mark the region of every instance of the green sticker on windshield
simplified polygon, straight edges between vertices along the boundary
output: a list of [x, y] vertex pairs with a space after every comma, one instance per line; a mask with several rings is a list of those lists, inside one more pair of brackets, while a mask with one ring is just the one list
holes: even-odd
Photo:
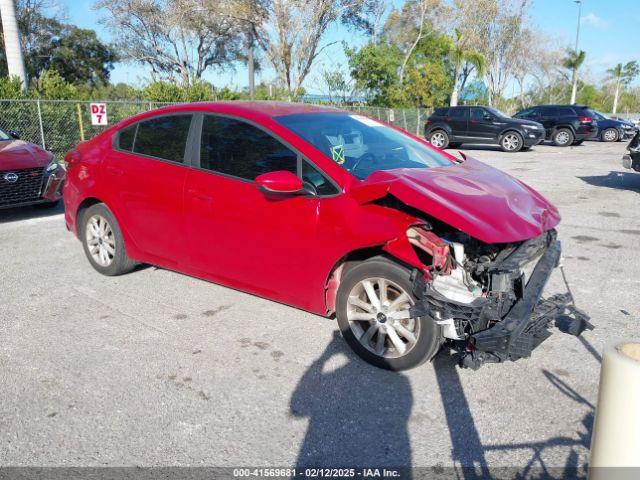
[[341, 165], [345, 162], [345, 155], [344, 146], [342, 145], [338, 145], [331, 147], [332, 160]]

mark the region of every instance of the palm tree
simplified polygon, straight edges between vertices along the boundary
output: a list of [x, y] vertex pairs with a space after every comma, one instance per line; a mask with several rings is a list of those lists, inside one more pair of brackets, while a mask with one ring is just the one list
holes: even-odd
[[450, 103], [451, 106], [456, 106], [458, 102], [459, 92], [459, 78], [462, 68], [465, 63], [471, 67], [465, 71], [465, 80], [474, 68], [476, 71], [476, 75], [480, 77], [486, 72], [486, 59], [484, 55], [478, 51], [464, 48], [465, 47], [462, 33], [457, 28], [455, 31], [455, 38], [451, 44], [449, 55], [454, 68], [454, 83]]
[[615, 91], [612, 113], [616, 114], [618, 102], [621, 86], [626, 86], [633, 81], [640, 71], [637, 61], [631, 61], [624, 65], [621, 62], [612, 68], [607, 70], [608, 80], [613, 80], [615, 83]]
[[563, 62], [563, 66], [568, 69], [572, 71], [572, 88], [571, 99], [570, 103], [575, 105], [576, 101], [577, 87], [578, 75], [577, 74], [579, 69], [584, 62], [586, 54], [584, 51], [568, 50], [568, 55]]

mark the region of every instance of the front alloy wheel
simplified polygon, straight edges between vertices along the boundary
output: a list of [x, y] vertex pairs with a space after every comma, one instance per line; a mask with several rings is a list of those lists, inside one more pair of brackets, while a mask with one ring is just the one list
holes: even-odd
[[391, 370], [403, 370], [414, 367], [430, 359], [437, 353], [442, 339], [438, 325], [430, 317], [409, 318], [409, 310], [418, 300], [413, 293], [413, 284], [410, 270], [385, 257], [379, 256], [346, 268], [346, 272], [341, 280], [336, 299], [336, 315], [341, 332], [346, 341], [357, 354], [366, 361], [378, 367]]
[[608, 128], [603, 132], [602, 137], [605, 142], [614, 142], [618, 140], [618, 133], [616, 129], [612, 128]]
[[501, 143], [501, 146], [504, 151], [511, 152], [516, 152], [520, 150], [523, 146], [523, 142], [522, 138], [518, 133], [514, 132], [509, 132], [503, 136]]
[[408, 310], [414, 303], [411, 297], [399, 286], [393, 282], [384, 278], [367, 278], [357, 283], [352, 289], [349, 295], [347, 311], [347, 317], [351, 330], [362, 346], [379, 356], [387, 358], [398, 358], [409, 352], [415, 345], [420, 326], [416, 320], [408, 318]]

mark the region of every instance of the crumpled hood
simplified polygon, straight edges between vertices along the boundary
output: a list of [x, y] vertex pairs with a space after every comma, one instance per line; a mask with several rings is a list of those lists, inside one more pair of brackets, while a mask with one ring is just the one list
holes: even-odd
[[446, 167], [422, 169], [400, 169], [374, 172], [361, 184], [351, 189], [351, 194], [359, 203], [366, 203], [391, 194], [402, 202], [423, 212], [486, 243], [504, 243], [522, 241], [539, 235], [557, 225], [560, 220], [558, 210], [541, 195], [512, 176], [472, 158], [468, 158], [462, 163]]
[[51, 153], [36, 145], [20, 140], [9, 140], [7, 141], [0, 141], [0, 170], [14, 170], [39, 167], [43, 167], [47, 165], [53, 157]]

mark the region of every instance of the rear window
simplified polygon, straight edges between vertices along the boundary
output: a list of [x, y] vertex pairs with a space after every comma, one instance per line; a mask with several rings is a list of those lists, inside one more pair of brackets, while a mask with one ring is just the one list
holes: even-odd
[[118, 136], [118, 148], [125, 151], [132, 152], [136, 132], [138, 124], [134, 124], [121, 130]]
[[569, 107], [558, 107], [558, 115], [561, 116], [575, 116], [576, 114], [575, 110], [573, 108]]
[[138, 124], [137, 132], [134, 137], [133, 148], [134, 153], [158, 158], [176, 162], [183, 163], [187, 140], [191, 123], [192, 115], [171, 115], [153, 118], [143, 121]]
[[461, 119], [466, 117], [466, 114], [468, 109], [466, 108], [452, 108], [450, 109], [449, 110], [449, 116], [454, 119]]

